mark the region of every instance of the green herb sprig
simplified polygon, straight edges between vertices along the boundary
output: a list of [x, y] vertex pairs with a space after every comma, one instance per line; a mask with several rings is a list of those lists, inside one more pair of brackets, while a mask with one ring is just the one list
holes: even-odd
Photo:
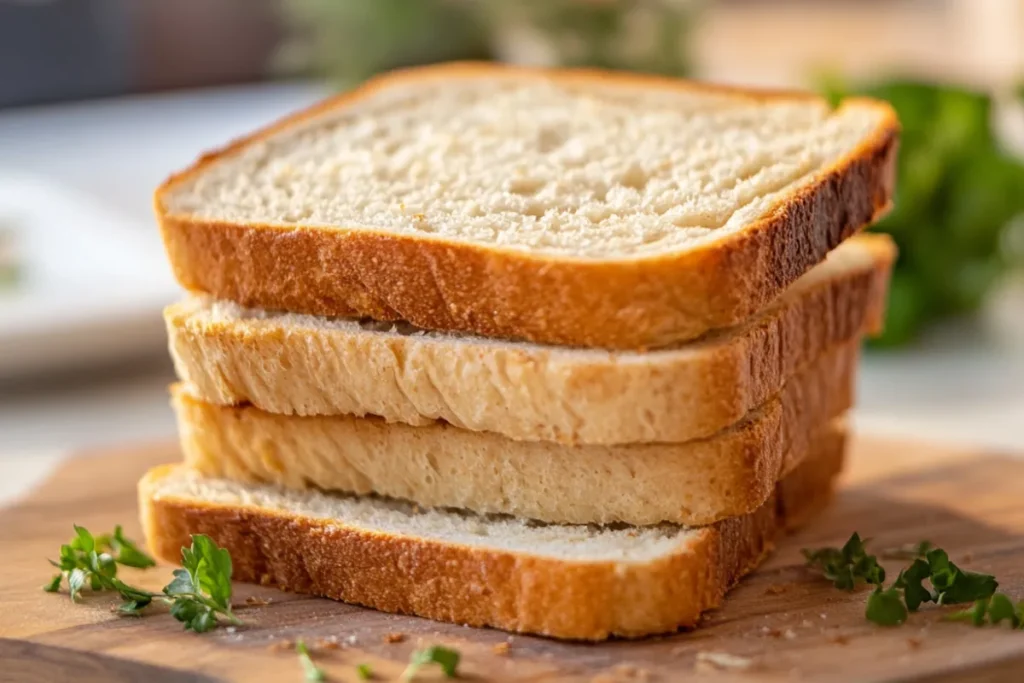
[[43, 589], [49, 592], [57, 592], [66, 577], [71, 599], [76, 602], [84, 589], [118, 592], [123, 601], [117, 608], [121, 614], [137, 616], [155, 601], [169, 605], [171, 615], [184, 624], [186, 629], [199, 633], [211, 630], [222, 620], [236, 625], [241, 623], [230, 608], [232, 567], [230, 555], [205, 535], [193, 535], [191, 546], [182, 548], [183, 568], [174, 571], [174, 579], [159, 594], [129, 585], [117, 577], [117, 565], [140, 568], [155, 567], [155, 560], [125, 537], [119, 525], [112, 534], [95, 536], [85, 528], [75, 525], [75, 538], [60, 548], [60, 560], [50, 562], [60, 570]]
[[431, 664], [436, 664], [440, 665], [444, 674], [448, 678], [453, 678], [457, 676], [457, 667], [460, 660], [459, 651], [441, 646], [431, 646], [431, 647], [413, 652], [408, 665], [402, 675], [401, 681], [412, 681], [421, 667]]
[[356, 667], [357, 675], [360, 680], [369, 680], [373, 679], [374, 675], [373, 671], [370, 665], [365, 663], [361, 663]]
[[304, 672], [305, 681], [312, 683], [322, 682], [326, 680], [326, 675], [324, 671], [315, 664], [304, 641], [300, 639], [296, 641], [295, 647]]
[[905, 622], [910, 612], [917, 611], [923, 603], [932, 602], [941, 605], [975, 602], [974, 608], [958, 613], [958, 618], [984, 621], [986, 616], [995, 623], [1008, 618], [1016, 628], [1020, 618], [1008, 597], [995, 598], [998, 583], [994, 576], [965, 570], [959, 567], [949, 559], [947, 552], [927, 541], [883, 552], [883, 556], [914, 560], [902, 570], [889, 588], [884, 587], [885, 571], [878, 565], [876, 556], [870, 554], [856, 531], [842, 548], [827, 547], [803, 550], [808, 566], [818, 569], [838, 588], [851, 590], [859, 583], [874, 584], [875, 588], [868, 597], [865, 614], [867, 619], [879, 625], [894, 626]]
[[952, 621], [970, 621], [976, 626], [982, 626], [986, 624], [996, 626], [1006, 620], [1012, 629], [1024, 629], [1024, 601], [1019, 602], [1015, 606], [1010, 598], [1003, 593], [995, 593], [989, 598], [977, 600], [971, 608], [949, 614], [945, 618]]
[[809, 566], [820, 569], [825, 577], [834, 583], [835, 587], [844, 590], [852, 590], [859, 584], [864, 583], [880, 585], [885, 581], [885, 570], [878, 562], [877, 557], [866, 552], [865, 543], [855, 531], [842, 548], [828, 547], [802, 550]]

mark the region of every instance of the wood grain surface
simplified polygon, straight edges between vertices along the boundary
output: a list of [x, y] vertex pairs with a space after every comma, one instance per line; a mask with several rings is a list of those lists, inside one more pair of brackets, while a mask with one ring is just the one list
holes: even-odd
[[[872, 538], [877, 549], [928, 539], [947, 548], [954, 560], [973, 570], [994, 573], [1007, 593], [1024, 598], [1024, 459], [910, 443], [857, 438], [837, 501], [822, 517], [782, 543], [768, 562], [730, 594], [723, 608], [708, 614], [701, 629], [668, 637], [597, 645], [562, 643], [387, 614], [256, 586], [235, 584], [235, 603], [245, 625], [232, 632], [224, 628], [202, 635], [187, 633], [159, 606], [142, 618], [119, 617], [109, 611], [116, 599], [106, 594], [88, 595], [80, 604], [40, 590], [53, 571], [46, 562], [71, 535], [73, 522], [101, 532], [123, 523], [130, 536], [139, 537], [134, 484], [148, 466], [180, 458], [175, 446], [163, 445], [84, 454], [63, 464], [45, 484], [0, 514], [0, 681], [39, 682], [145, 681], [152, 683], [227, 681], [303, 681], [302, 668], [287, 642], [302, 638], [313, 647], [315, 659], [334, 681], [357, 680], [355, 665], [370, 663], [378, 680], [396, 680], [414, 648], [437, 643], [458, 648], [463, 653], [462, 677], [468, 680], [853, 681], [927, 680], [1024, 681], [1024, 633], [940, 621], [947, 608], [925, 608], [901, 628], [879, 628], [863, 620], [866, 592], [842, 593], [801, 566], [800, 547], [842, 543], [853, 529]], [[169, 581], [169, 566], [144, 571], [125, 571], [126, 578], [155, 590]], [[747, 669], [715, 667], [702, 653], [726, 653], [743, 659]], [[416, 680], [439, 680], [440, 672], [429, 672]], [[250, 597], [270, 601], [262, 605], [245, 604]], [[388, 634], [402, 634], [402, 642], [388, 642]], [[899, 562], [888, 564], [894, 577]]]

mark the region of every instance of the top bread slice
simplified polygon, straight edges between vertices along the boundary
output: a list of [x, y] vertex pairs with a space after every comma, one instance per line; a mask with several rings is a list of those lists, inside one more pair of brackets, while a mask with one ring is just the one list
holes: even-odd
[[814, 95], [733, 89], [656, 77], [576, 70], [557, 71], [456, 63], [385, 75], [203, 157], [157, 189], [154, 203], [174, 272], [184, 287], [249, 306], [319, 315], [408, 321], [419, 327], [563, 345], [628, 349], [650, 348], [697, 337], [709, 330], [736, 324], [762, 308], [841, 242], [881, 214], [891, 202], [898, 123], [888, 104], [853, 98], [835, 109]]
[[405, 327], [247, 309], [204, 297], [192, 297], [165, 310], [170, 347], [178, 375], [203, 402], [219, 405], [252, 405], [266, 412], [287, 415], [376, 415], [390, 421], [423, 426], [440, 419], [463, 429], [494, 432], [516, 440], [588, 444], [679, 442], [708, 437], [732, 424], [779, 392], [786, 381], [827, 351], [881, 325], [889, 272], [896, 252], [888, 236], [862, 234], [846, 242], [759, 315], [734, 328], [718, 331], [699, 341], [645, 353], [560, 348], [419, 331]]

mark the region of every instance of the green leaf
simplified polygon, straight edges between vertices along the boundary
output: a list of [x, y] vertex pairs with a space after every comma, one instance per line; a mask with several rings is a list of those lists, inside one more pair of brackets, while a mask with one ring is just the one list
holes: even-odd
[[927, 561], [917, 558], [909, 567], [901, 571], [893, 587], [903, 589], [905, 602], [910, 611], [917, 611], [920, 605], [925, 602], [931, 602], [936, 599], [929, 590], [923, 586], [922, 582], [930, 577], [931, 573], [930, 567]]
[[806, 548], [802, 551], [807, 561], [808, 566], [819, 568], [827, 579], [831, 580], [836, 588], [844, 590], [853, 590], [859, 581], [879, 585], [885, 581], [885, 569], [879, 565], [876, 557], [866, 552], [865, 543], [855, 531], [841, 549], [827, 547], [811, 550]]
[[1017, 628], [1022, 625], [1021, 618], [1009, 597], [1002, 593], [996, 593], [988, 600], [988, 617], [991, 624], [997, 625], [1006, 619], [1010, 624], [1011, 628]]
[[884, 589], [879, 585], [868, 597], [866, 611], [866, 618], [876, 624], [883, 626], [896, 626], [904, 623], [908, 615], [907, 609], [904, 604], [900, 590], [896, 588]]
[[439, 646], [431, 646], [431, 647], [413, 652], [408, 665], [402, 676], [402, 681], [411, 681], [422, 666], [433, 664], [440, 665], [445, 676], [449, 678], [456, 677], [458, 664], [460, 660], [460, 655], [456, 650]]
[[71, 541], [70, 545], [73, 550], [79, 550], [83, 552], [88, 553], [95, 549], [95, 541], [93, 535], [86, 529], [75, 524], [73, 527], [77, 536]]
[[947, 553], [940, 549], [933, 549], [926, 554], [931, 570], [931, 581], [936, 593], [935, 599], [938, 604], [956, 604], [970, 602], [990, 597], [994, 594], [998, 586], [995, 576], [962, 570], [949, 560]]
[[976, 626], [980, 626], [984, 624], [988, 606], [989, 599], [982, 599], [975, 602], [971, 608], [947, 614], [943, 619], [951, 621], [970, 621]]
[[324, 681], [326, 678], [325, 673], [313, 661], [305, 643], [301, 639], [296, 641], [296, 650], [304, 671], [305, 681], [312, 682]]
[[182, 594], [194, 594], [198, 591], [193, 583], [192, 578], [187, 569], [178, 569], [173, 571], [173, 579], [163, 590], [164, 593], [171, 596]]
[[196, 599], [178, 595], [171, 607], [170, 612], [173, 617], [184, 624], [185, 629], [200, 633], [206, 632], [216, 627], [217, 623], [213, 609], [209, 606]]
[[62, 583], [63, 575], [62, 573], [57, 573], [51, 580], [51, 581], [43, 586], [43, 590], [47, 592], [58, 592]]
[[192, 536], [192, 547], [182, 549], [183, 564], [191, 576], [194, 585], [198, 587], [199, 591], [208, 595], [217, 606], [224, 610], [230, 610], [232, 563], [228, 550], [218, 547], [207, 535], [198, 534]]
[[155, 566], [156, 562], [153, 558], [143, 551], [132, 541], [124, 536], [122, 526], [116, 525], [110, 544], [115, 553], [117, 562], [123, 565], [138, 568], [147, 568]]
[[374, 676], [371, 666], [368, 664], [362, 663], [364, 664], [359, 664], [356, 668], [358, 678], [361, 680], [371, 680]]

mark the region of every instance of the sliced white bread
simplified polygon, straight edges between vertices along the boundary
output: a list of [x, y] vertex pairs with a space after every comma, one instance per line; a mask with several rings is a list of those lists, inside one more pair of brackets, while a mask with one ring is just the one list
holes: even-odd
[[889, 105], [853, 98], [835, 109], [815, 95], [735, 89], [656, 77], [581, 70], [555, 71], [459, 63], [388, 74], [213, 152], [157, 189], [155, 207], [174, 272], [184, 287], [249, 306], [323, 315], [408, 321], [424, 329], [469, 331], [486, 336], [590, 347], [641, 349], [693, 338], [713, 329], [737, 324], [765, 306], [832, 249], [885, 211], [892, 197], [898, 123]]
[[858, 353], [857, 340], [828, 352], [790, 380], [780, 394], [736, 424], [709, 438], [682, 443], [603, 446], [567, 446], [546, 442], [517, 442], [495, 434], [469, 431], [443, 424], [416, 427], [351, 416], [311, 417], [279, 416], [250, 407], [219, 407], [195, 400], [184, 385], [174, 387], [173, 397], [186, 464], [205, 475], [253, 483], [271, 483], [294, 489], [316, 488], [355, 494], [378, 494], [429, 507], [453, 507], [481, 513], [498, 513], [556, 523], [703, 524], [752, 511], [766, 500], [780, 476], [808, 455], [810, 437], [831, 419], [844, 414], [852, 404]]
[[497, 433], [513, 439], [606, 445], [648, 442], [679, 442], [708, 437], [736, 422], [780, 391], [785, 381], [828, 349], [879, 328], [883, 317], [886, 291], [895, 250], [887, 236], [863, 235], [847, 241], [796, 283], [764, 312], [741, 325], [674, 348], [643, 353], [558, 348], [420, 331], [399, 326], [245, 309], [229, 302], [194, 297], [165, 310], [170, 348], [179, 377], [189, 383], [194, 396], [213, 405], [251, 405], [263, 411], [285, 415], [376, 415], [388, 421], [422, 426], [440, 420], [465, 429]]
[[700, 529], [666, 525], [645, 528], [543, 525], [506, 517], [485, 517], [450, 511], [433, 511], [371, 497], [345, 497], [316, 491], [294, 492], [274, 487], [239, 484], [229, 480], [204, 478], [183, 466], [169, 465], [152, 469], [138, 485], [142, 520], [151, 551], [162, 560], [177, 562], [190, 534], [205, 533], [231, 553], [235, 580], [275, 585], [286, 590], [328, 597], [379, 609], [475, 626], [487, 626], [566, 639], [599, 640], [613, 636], [638, 637], [695, 625], [702, 612], [718, 605], [729, 587], [757, 566], [784, 530], [814, 515], [829, 498], [834, 478], [841, 468], [845, 430], [837, 424], [816, 443], [815, 452], [781, 481], [769, 501], [752, 513]]

